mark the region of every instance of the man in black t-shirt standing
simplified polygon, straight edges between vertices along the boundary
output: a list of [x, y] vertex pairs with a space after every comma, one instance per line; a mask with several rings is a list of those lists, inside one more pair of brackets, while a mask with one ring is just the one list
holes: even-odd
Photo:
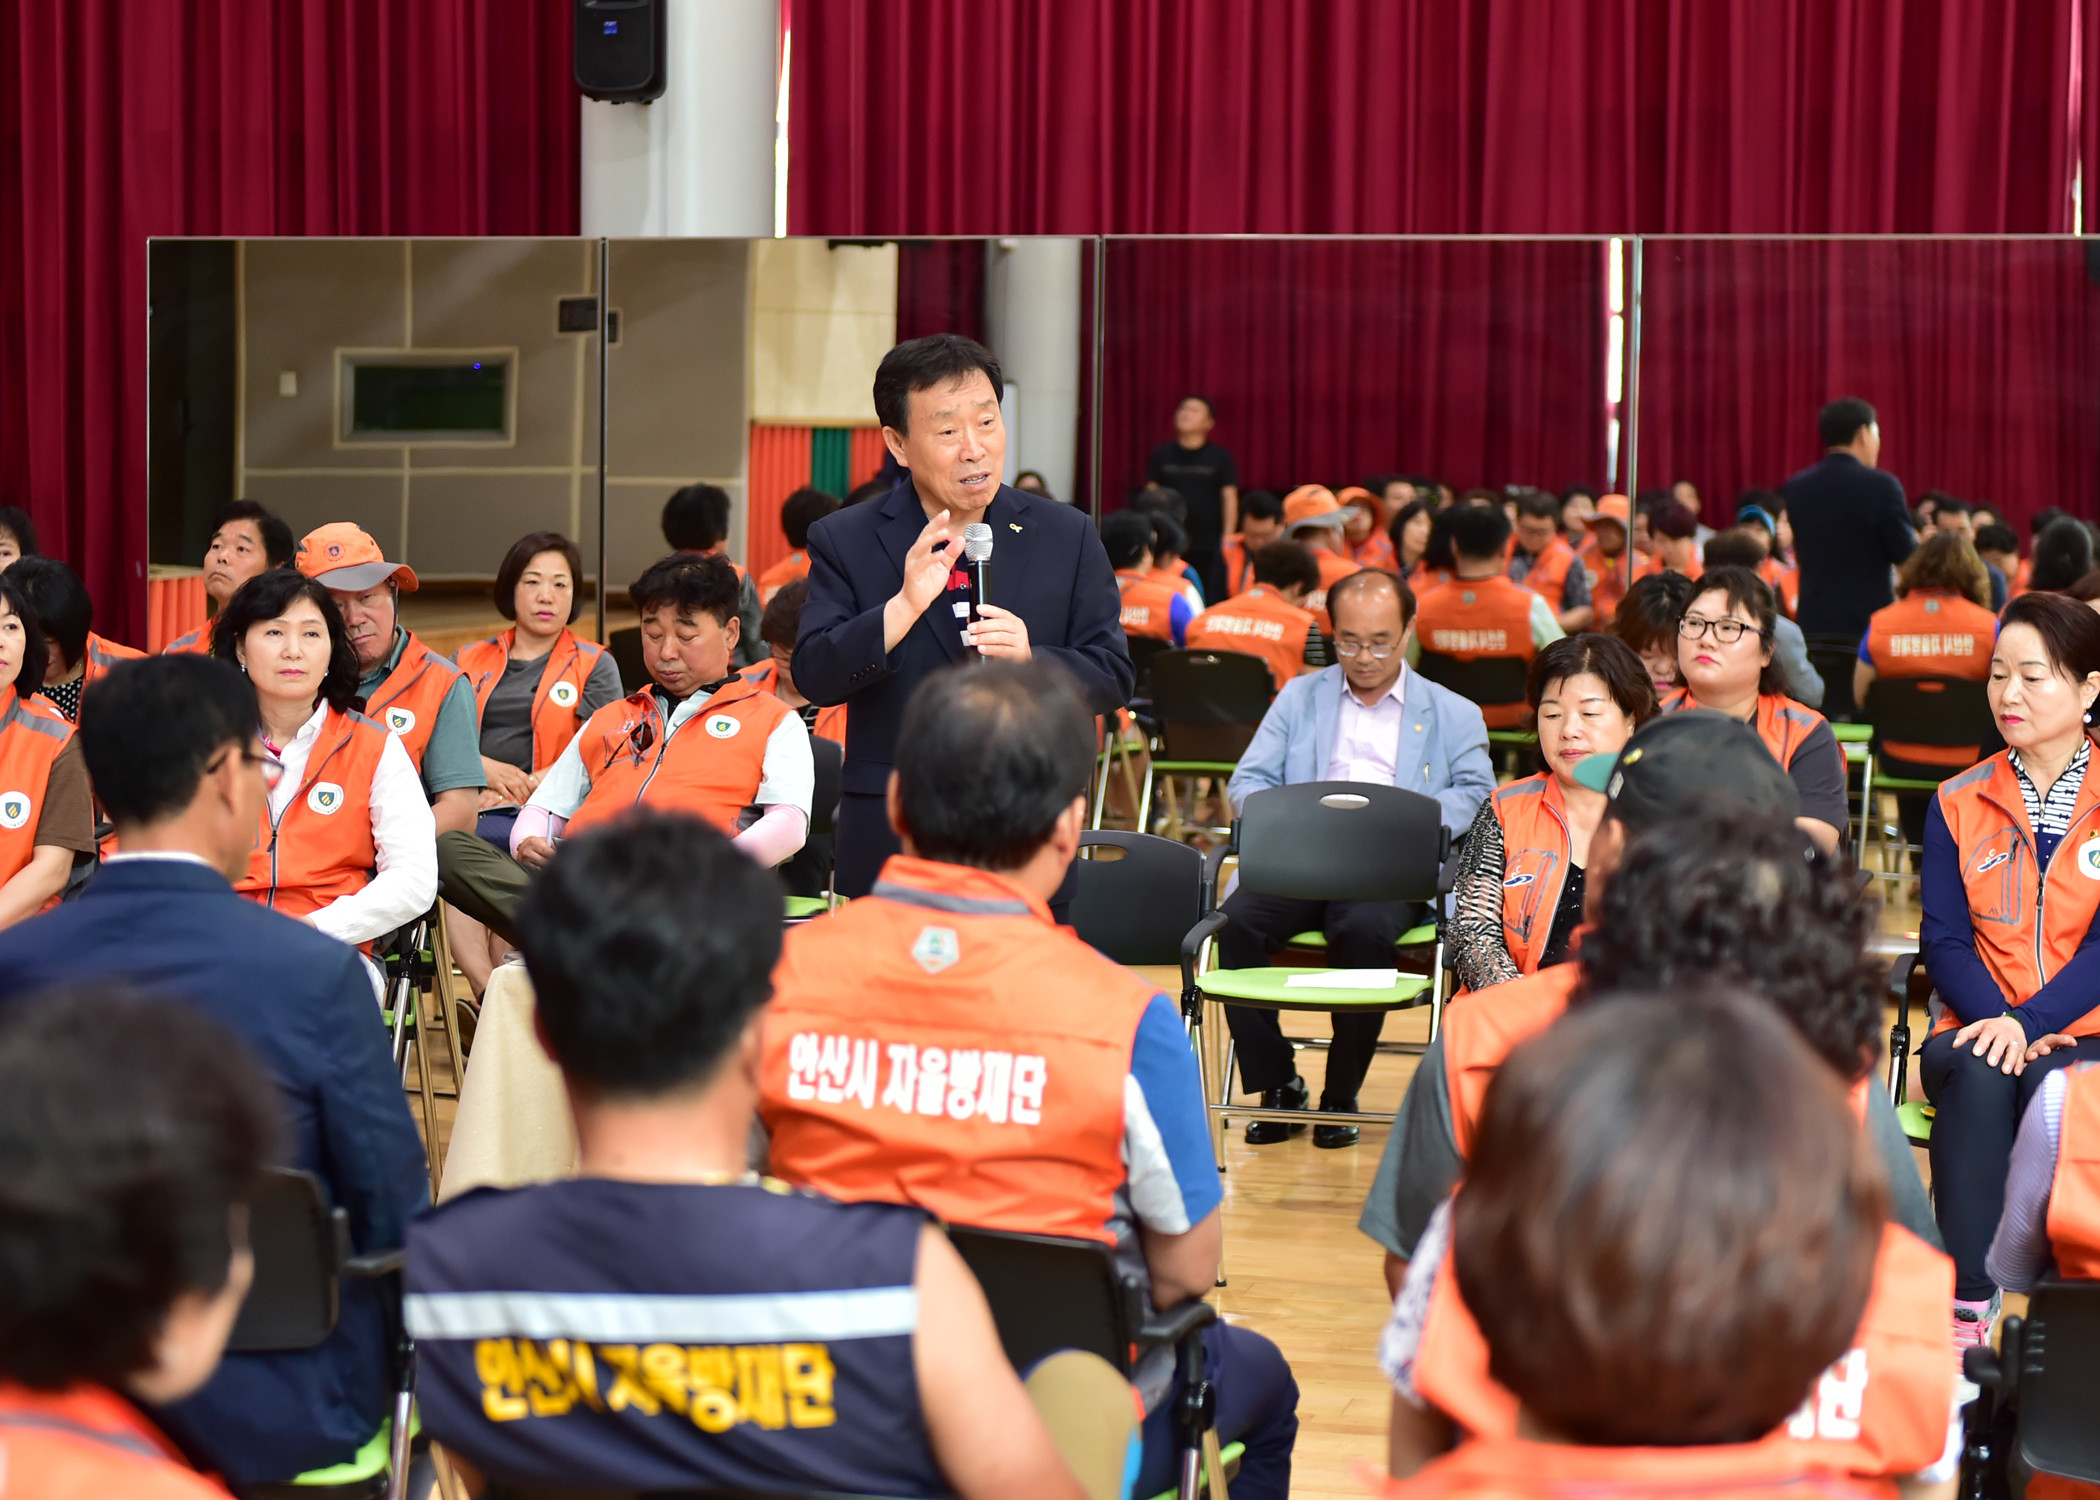
[[1226, 596], [1221, 551], [1222, 538], [1238, 529], [1239, 480], [1233, 454], [1209, 440], [1216, 418], [1209, 399], [1197, 395], [1184, 396], [1174, 412], [1175, 438], [1154, 448], [1147, 462], [1147, 480], [1174, 489], [1186, 499], [1189, 548], [1184, 559], [1201, 575], [1206, 599], [1221, 599]]

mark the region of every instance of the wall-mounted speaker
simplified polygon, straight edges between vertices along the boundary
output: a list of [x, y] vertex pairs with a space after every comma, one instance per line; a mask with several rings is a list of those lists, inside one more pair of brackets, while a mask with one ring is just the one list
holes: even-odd
[[666, 85], [665, 0], [575, 0], [574, 78], [580, 91], [589, 98], [607, 102], [646, 103], [663, 95]]

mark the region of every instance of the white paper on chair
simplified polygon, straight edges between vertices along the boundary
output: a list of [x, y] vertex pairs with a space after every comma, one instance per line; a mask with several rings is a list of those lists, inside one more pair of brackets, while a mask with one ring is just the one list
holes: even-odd
[[1392, 988], [1397, 984], [1399, 976], [1398, 968], [1366, 968], [1325, 970], [1312, 973], [1287, 976], [1285, 983], [1286, 989], [1360, 989], [1371, 990]]

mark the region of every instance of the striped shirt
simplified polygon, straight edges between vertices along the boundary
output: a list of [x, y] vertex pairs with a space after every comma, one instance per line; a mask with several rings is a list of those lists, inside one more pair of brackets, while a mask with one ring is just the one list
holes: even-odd
[[2068, 831], [2090, 757], [2091, 741], [2082, 737], [2079, 746], [2068, 766], [2051, 787], [2045, 800], [2037, 791], [2016, 749], [2009, 753], [2010, 763], [2016, 775], [2031, 828], [2035, 833], [2038, 864], [2046, 869], [2057, 845]]
[[2045, 1077], [2022, 1118], [2010, 1160], [2002, 1215], [1987, 1255], [1986, 1268], [1994, 1283], [2008, 1291], [2025, 1292], [2053, 1270], [2053, 1257], [2047, 1229], [2047, 1220], [2057, 1166], [2067, 1070], [2060, 1068]]

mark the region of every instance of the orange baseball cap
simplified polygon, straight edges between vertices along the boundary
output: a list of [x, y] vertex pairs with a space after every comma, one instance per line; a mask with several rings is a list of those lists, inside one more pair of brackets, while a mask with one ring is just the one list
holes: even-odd
[[1603, 496], [1596, 504], [1593, 520], [1598, 519], [1613, 521], [1621, 527], [1630, 529], [1630, 504], [1627, 496], [1617, 494]]
[[1340, 527], [1356, 514], [1355, 507], [1343, 507], [1333, 492], [1321, 485], [1307, 484], [1292, 490], [1285, 498], [1283, 504], [1283, 520], [1287, 531], [1301, 526]]
[[356, 524], [331, 523], [309, 533], [298, 544], [295, 560], [299, 572], [335, 592], [362, 593], [385, 581], [394, 581], [403, 591], [415, 591], [419, 585], [412, 568], [385, 560], [377, 542]]

